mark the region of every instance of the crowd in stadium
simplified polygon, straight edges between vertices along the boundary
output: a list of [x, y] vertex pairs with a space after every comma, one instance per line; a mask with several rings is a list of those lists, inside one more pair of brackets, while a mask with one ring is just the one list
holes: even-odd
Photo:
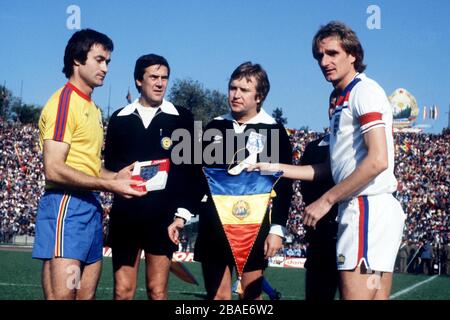
[[[291, 243], [303, 243], [303, 239], [305, 234], [305, 230], [302, 221], [301, 216], [304, 210], [304, 204], [302, 200], [301, 189], [301, 185], [300, 181], [295, 181], [293, 184], [294, 192], [289, 215], [289, 222], [288, 220], [287, 228], [293, 239]], [[321, 137], [324, 133], [311, 132], [304, 130], [289, 130], [289, 136], [293, 150], [293, 164], [300, 164], [300, 158], [304, 151], [306, 145], [310, 142]]]
[[[450, 131], [445, 129], [441, 135], [407, 133], [395, 133], [396, 149], [396, 164], [395, 173], [399, 183], [397, 195], [407, 215], [406, 226], [403, 239], [412, 245], [421, 242], [430, 242], [434, 245], [441, 244], [448, 244], [450, 239], [449, 202], [448, 198], [450, 181]], [[0, 242], [11, 242], [16, 234], [34, 236], [35, 216], [39, 197], [43, 192], [44, 180], [42, 159], [38, 144], [38, 131], [35, 125], [25, 125], [0, 121]], [[304, 207], [301, 194], [301, 182], [294, 182], [294, 194], [287, 227], [291, 235], [290, 240], [285, 249], [285, 253], [298, 251], [295, 255], [304, 256], [303, 240], [305, 233], [301, 217]], [[307, 143], [324, 134], [300, 130], [289, 130], [293, 151], [293, 162], [298, 163]], [[111, 204], [111, 194], [102, 194], [102, 201], [107, 213]]]
[[449, 194], [450, 176], [449, 172], [450, 162], [450, 134], [448, 130], [441, 135], [426, 135], [408, 134], [396, 135], [396, 163], [395, 174], [399, 182], [397, 198], [400, 200], [407, 215], [405, 237], [412, 242], [425, 241], [448, 243], [449, 239]]
[[35, 226], [36, 210], [40, 196], [43, 192], [44, 184], [43, 165], [38, 143], [39, 132], [35, 125], [23, 125], [16, 123], [7, 123], [0, 120], [0, 150], [1, 154], [0, 159], [0, 242], [11, 242], [14, 235], [28, 235], [33, 236]]

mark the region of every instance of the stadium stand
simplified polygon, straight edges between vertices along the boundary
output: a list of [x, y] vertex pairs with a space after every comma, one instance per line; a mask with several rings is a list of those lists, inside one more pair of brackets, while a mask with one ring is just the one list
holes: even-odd
[[[399, 183], [396, 196], [400, 201], [407, 215], [404, 239], [408, 256], [406, 261], [411, 269], [412, 257], [421, 257], [418, 253], [424, 243], [431, 243], [434, 251], [433, 258], [445, 260], [450, 242], [449, 190], [450, 182], [450, 130], [446, 129], [440, 134], [395, 133], [396, 151], [396, 164], [395, 173]], [[39, 132], [35, 125], [26, 125], [0, 120], [0, 243], [13, 243], [16, 237], [24, 236], [33, 237], [34, 233], [37, 204], [40, 196], [43, 192], [44, 180], [42, 158], [38, 144]], [[301, 182], [295, 182], [291, 208], [287, 227], [290, 233], [283, 254], [304, 257], [307, 249], [304, 239], [305, 232], [301, 218], [304, 208], [301, 193]], [[323, 135], [323, 133], [289, 129], [289, 135], [293, 148], [293, 162], [298, 163], [307, 143]], [[111, 194], [101, 193], [105, 214], [109, 211], [112, 201]], [[107, 230], [107, 215], [105, 215], [105, 233]]]

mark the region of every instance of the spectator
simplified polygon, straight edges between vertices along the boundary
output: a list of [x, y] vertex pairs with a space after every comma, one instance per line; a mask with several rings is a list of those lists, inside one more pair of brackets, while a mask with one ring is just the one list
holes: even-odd
[[[447, 247], [450, 238], [449, 227], [450, 218], [448, 197], [450, 182], [450, 130], [445, 130], [440, 134], [406, 133], [394, 133], [396, 147], [395, 174], [399, 182], [396, 198], [400, 201], [407, 216], [403, 239], [408, 242], [407, 247], [409, 251], [423, 238], [432, 239], [432, 247], [440, 243], [442, 249]], [[12, 242], [16, 235], [34, 236], [35, 217], [38, 199], [43, 192], [44, 183], [42, 161], [38, 145], [38, 131], [36, 126], [32, 124], [25, 125], [0, 120], [0, 242]], [[303, 199], [300, 193], [301, 187], [299, 182], [295, 182], [287, 227], [289, 234], [286, 239], [292, 239], [293, 244], [304, 242], [305, 232], [301, 215], [304, 209]], [[293, 162], [298, 164], [308, 142], [322, 137], [325, 133], [289, 129], [289, 136], [293, 149]], [[102, 206], [109, 212], [112, 202], [112, 194], [101, 192]], [[445, 272], [446, 259], [441, 259], [441, 271]], [[407, 264], [412, 258], [410, 254]], [[16, 225], [14, 232], [12, 225]], [[109, 223], [105, 218], [104, 223]]]
[[427, 241], [426, 240], [420, 251], [420, 255], [421, 261], [419, 267], [419, 273], [424, 273], [429, 275], [433, 274], [432, 263], [433, 253], [431, 244]]

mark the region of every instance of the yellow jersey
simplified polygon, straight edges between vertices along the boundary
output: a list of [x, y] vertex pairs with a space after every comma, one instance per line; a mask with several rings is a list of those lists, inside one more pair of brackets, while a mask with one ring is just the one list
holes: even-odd
[[[40, 142], [41, 150], [43, 147], [44, 140], [52, 140], [67, 143], [70, 147], [66, 162], [67, 165], [86, 174], [97, 177], [100, 175], [101, 163], [101, 151], [103, 140], [103, 128], [101, 112], [91, 99], [72, 84], [69, 81], [65, 86], [53, 94], [42, 110], [39, 122]], [[47, 183], [45, 187], [53, 187]]]

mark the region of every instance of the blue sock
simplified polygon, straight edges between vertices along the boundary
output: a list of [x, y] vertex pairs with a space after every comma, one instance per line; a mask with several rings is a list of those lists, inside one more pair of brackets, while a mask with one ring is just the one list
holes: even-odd
[[264, 292], [268, 295], [270, 299], [275, 299], [276, 297], [276, 292], [275, 290], [266, 279], [267, 278], [263, 277], [262, 288], [263, 292]]

